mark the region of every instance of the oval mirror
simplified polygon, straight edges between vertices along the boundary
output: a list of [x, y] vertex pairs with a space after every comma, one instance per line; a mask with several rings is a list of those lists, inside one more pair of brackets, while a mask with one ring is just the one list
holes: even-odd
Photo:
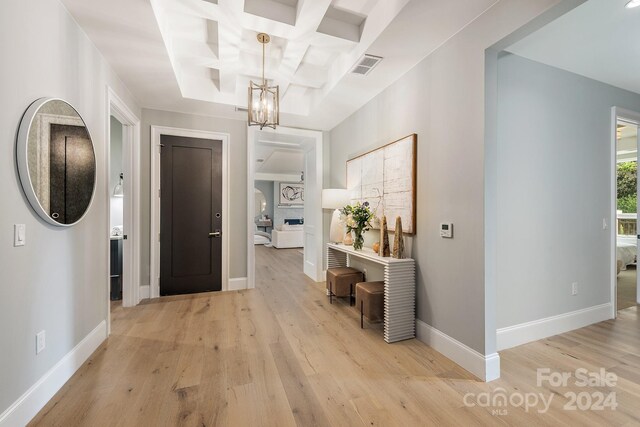
[[266, 199], [262, 191], [256, 188], [254, 188], [255, 192], [255, 215], [257, 216], [261, 215], [266, 212]]
[[17, 142], [17, 155], [18, 171], [23, 189], [34, 210], [48, 223], [59, 226], [71, 226], [80, 221], [86, 213], [92, 201], [96, 179], [96, 164], [94, 148], [90, 134], [82, 118], [75, 108], [63, 100], [52, 98], [43, 98], [34, 102], [26, 111], [20, 124]]

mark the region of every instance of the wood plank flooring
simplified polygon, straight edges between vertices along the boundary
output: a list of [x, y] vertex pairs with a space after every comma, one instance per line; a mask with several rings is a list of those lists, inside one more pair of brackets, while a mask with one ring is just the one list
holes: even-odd
[[[302, 273], [302, 257], [299, 251], [257, 247], [257, 286], [256, 290], [161, 298], [130, 309], [113, 308], [111, 336], [30, 423], [35, 426], [391, 426], [460, 425], [640, 425], [640, 322], [636, 306], [620, 312], [621, 318], [502, 352], [502, 378], [487, 385], [416, 339], [387, 345], [383, 340], [380, 324], [360, 330], [357, 311], [342, 303], [328, 304], [323, 284], [310, 282]], [[593, 371], [604, 368], [620, 377], [616, 387], [549, 386], [536, 387], [536, 368], [571, 372], [580, 367]], [[548, 412], [540, 414], [536, 408], [477, 406], [483, 393], [509, 396], [538, 393], [554, 397]], [[594, 393], [614, 390], [619, 405], [615, 411], [564, 411], [569, 391]]]

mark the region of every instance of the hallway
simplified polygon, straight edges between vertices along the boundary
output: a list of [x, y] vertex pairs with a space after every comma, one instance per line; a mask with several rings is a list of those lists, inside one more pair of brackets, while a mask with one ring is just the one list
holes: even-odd
[[[296, 250], [276, 250], [258, 246], [257, 290], [161, 298], [131, 309], [116, 308], [112, 318], [112, 335], [35, 418], [31, 425], [54, 426], [279, 426], [378, 425], [382, 426], [461, 425], [509, 425], [539, 422], [552, 424], [615, 425], [640, 422], [640, 412], [635, 403], [640, 397], [640, 356], [634, 352], [640, 342], [640, 324], [635, 306], [620, 313], [620, 319], [502, 352], [502, 379], [485, 384], [416, 339], [387, 345], [378, 326], [360, 331], [357, 312], [341, 302], [330, 306], [321, 283], [312, 283], [291, 263], [300, 263], [301, 254]], [[572, 388], [536, 388], [536, 367], [569, 372], [581, 366], [596, 372], [601, 366], [621, 377], [615, 389], [620, 406], [617, 411], [562, 411], [566, 399], [560, 396]], [[508, 415], [492, 415], [491, 408], [465, 407], [464, 395], [502, 389], [511, 392], [556, 392], [549, 414], [541, 415], [534, 409], [508, 408]]]

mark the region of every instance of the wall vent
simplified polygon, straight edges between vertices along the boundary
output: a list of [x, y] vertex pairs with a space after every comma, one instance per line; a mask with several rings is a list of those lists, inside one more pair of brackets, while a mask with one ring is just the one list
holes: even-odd
[[351, 71], [352, 74], [366, 75], [372, 71], [379, 63], [383, 58], [381, 57], [368, 54], [365, 54], [358, 62]]
[[236, 112], [242, 112], [247, 113], [248, 111], [248, 109], [247, 108], [239, 107], [236, 106], [235, 109]]

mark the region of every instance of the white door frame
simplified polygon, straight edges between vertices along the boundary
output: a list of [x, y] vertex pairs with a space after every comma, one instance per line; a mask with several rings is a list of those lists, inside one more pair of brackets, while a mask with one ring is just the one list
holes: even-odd
[[[124, 203], [123, 226], [127, 239], [123, 244], [123, 307], [129, 307], [137, 305], [140, 301], [140, 167], [140, 120], [117, 94], [108, 85], [106, 89], [107, 110], [106, 121], [106, 141], [105, 145], [106, 163], [105, 195], [108, 215], [110, 216], [112, 187], [110, 181], [110, 150], [111, 142], [110, 121], [111, 116], [115, 117], [123, 126], [123, 157], [124, 193], [128, 203]], [[107, 294], [108, 332], [110, 332], [110, 278], [107, 274]], [[110, 274], [110, 239], [107, 245], [107, 270]], [[109, 220], [109, 229], [105, 235], [109, 238], [111, 231], [111, 225]]]
[[222, 291], [227, 291], [229, 287], [229, 209], [229, 153], [230, 135], [226, 133], [158, 126], [151, 126], [151, 222], [150, 245], [150, 298], [158, 298], [160, 294], [159, 284], [160, 272], [160, 171], [160, 143], [162, 135], [166, 135], [215, 140], [222, 140], [222, 261], [221, 265], [222, 271]]
[[[611, 158], [610, 162], [612, 168], [611, 179], [611, 223], [610, 227], [611, 233], [611, 243], [612, 247], [610, 263], [611, 265], [611, 293], [612, 309], [611, 318], [617, 318], [617, 172], [617, 123], [619, 119], [636, 124], [640, 127], [640, 113], [613, 106], [611, 112]], [[636, 300], [640, 304], [640, 276], [637, 280], [637, 291]]]
[[[313, 194], [305, 194], [305, 198], [314, 197], [318, 199], [318, 212], [315, 233], [317, 237], [316, 242], [316, 252], [317, 256], [315, 277], [310, 277], [316, 281], [323, 281], [323, 266], [324, 262], [323, 251], [324, 240], [323, 227], [323, 212], [320, 203], [323, 185], [323, 133], [318, 131], [285, 127], [278, 127], [275, 131], [263, 130], [269, 132], [315, 139], [316, 161], [316, 179], [318, 184], [316, 190]], [[254, 189], [255, 173], [255, 144], [259, 130], [255, 127], [248, 127], [247, 148], [247, 289], [255, 288], [255, 255], [254, 232], [255, 225], [254, 221], [255, 203]]]

